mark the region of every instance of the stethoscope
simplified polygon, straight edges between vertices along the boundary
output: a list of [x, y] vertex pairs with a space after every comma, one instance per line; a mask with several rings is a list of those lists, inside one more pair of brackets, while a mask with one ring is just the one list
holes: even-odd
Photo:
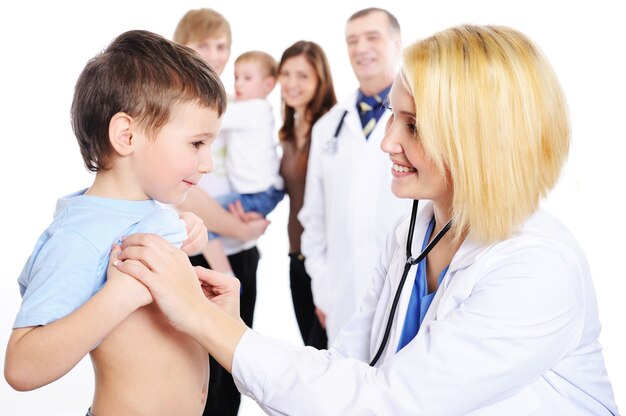
[[334, 134], [333, 137], [328, 140], [325, 145], [325, 149], [328, 154], [334, 154], [337, 152], [337, 148], [338, 138], [342, 129], [345, 119], [348, 113], [348, 110], [344, 110], [344, 112], [341, 117], [339, 121]]
[[377, 352], [369, 365], [374, 366], [381, 356], [388, 342], [390, 333], [400, 296], [409, 271], [412, 266], [422, 261], [448, 231], [451, 227], [452, 221], [449, 221], [439, 232], [422, 252], [415, 258], [413, 259], [411, 249], [419, 201], [414, 199], [413, 203], [406, 248], [406, 260], [403, 273], [395, 293], [382, 341]]

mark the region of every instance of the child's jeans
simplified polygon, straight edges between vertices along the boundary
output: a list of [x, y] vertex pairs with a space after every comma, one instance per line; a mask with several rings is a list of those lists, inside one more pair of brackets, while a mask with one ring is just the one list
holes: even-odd
[[[283, 198], [285, 194], [285, 190], [279, 190], [271, 186], [268, 190], [257, 193], [246, 194], [232, 193], [226, 194], [215, 199], [227, 210], [229, 205], [239, 200], [240, 201], [245, 212], [257, 212], [265, 217], [274, 209]], [[219, 235], [213, 232], [209, 231], [208, 236], [210, 240], [219, 237]]]

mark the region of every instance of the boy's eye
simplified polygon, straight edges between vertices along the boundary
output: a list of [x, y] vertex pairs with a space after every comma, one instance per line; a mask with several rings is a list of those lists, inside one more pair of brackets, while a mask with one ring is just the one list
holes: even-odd
[[196, 142], [192, 142], [192, 145], [197, 149], [201, 147], [201, 146], [205, 144], [205, 142], [203, 141], [194, 141]]

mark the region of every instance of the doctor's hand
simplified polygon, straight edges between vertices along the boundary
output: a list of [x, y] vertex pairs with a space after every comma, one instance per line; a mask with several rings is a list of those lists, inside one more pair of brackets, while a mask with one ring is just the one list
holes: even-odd
[[207, 230], [201, 218], [190, 212], [181, 212], [179, 215], [181, 219], [185, 222], [188, 238], [183, 243], [181, 248], [188, 256], [192, 256], [201, 253], [208, 242], [208, 237]]
[[[153, 298], [172, 326], [178, 329], [189, 333], [197, 322], [199, 316], [203, 315], [207, 303], [207, 299], [202, 288], [194, 267], [190, 264], [188, 256], [182, 251], [158, 235], [150, 234], [134, 234], [124, 238], [118, 258], [113, 264], [118, 270], [133, 277], [145, 285], [150, 291]], [[210, 296], [219, 298], [219, 294]]]
[[[106, 274], [107, 278], [105, 285], [108, 287], [113, 287], [117, 289], [120, 295], [115, 298], [120, 300], [125, 299], [135, 308], [139, 308], [150, 304], [153, 300], [149, 289], [131, 276], [124, 273], [114, 266], [114, 263], [119, 261], [118, 257], [121, 252], [120, 246], [113, 245], [111, 250]], [[130, 262], [136, 261], [134, 260], [127, 260]]]
[[240, 282], [236, 277], [225, 275], [220, 273], [200, 266], [196, 266], [195, 271], [201, 284], [202, 289], [207, 299], [208, 299], [220, 308], [224, 312], [237, 319], [240, 319]]

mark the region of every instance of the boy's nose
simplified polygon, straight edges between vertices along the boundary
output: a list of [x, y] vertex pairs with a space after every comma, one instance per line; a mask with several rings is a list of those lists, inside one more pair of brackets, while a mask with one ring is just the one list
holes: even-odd
[[198, 171], [203, 174], [207, 174], [211, 172], [213, 169], [213, 162], [211, 154], [210, 153], [205, 157], [201, 159], [199, 164], [198, 165]]

